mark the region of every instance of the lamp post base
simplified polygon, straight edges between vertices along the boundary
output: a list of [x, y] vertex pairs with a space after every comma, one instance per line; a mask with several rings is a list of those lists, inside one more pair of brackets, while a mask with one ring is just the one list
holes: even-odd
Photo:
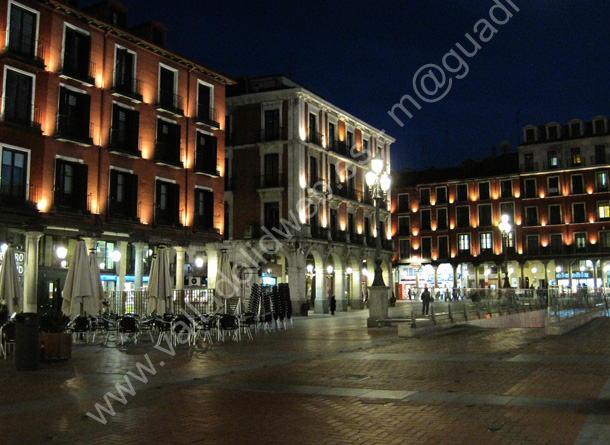
[[369, 304], [369, 316], [367, 319], [367, 327], [377, 327], [377, 321], [388, 317], [388, 306], [391, 295], [391, 288], [386, 286], [371, 286], [369, 289], [368, 306]]

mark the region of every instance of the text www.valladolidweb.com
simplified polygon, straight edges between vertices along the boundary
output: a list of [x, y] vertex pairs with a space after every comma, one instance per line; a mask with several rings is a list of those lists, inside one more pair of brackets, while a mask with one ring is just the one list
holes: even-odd
[[[460, 53], [453, 48], [442, 57], [441, 64], [427, 64], [421, 67], [413, 76], [413, 90], [418, 99], [426, 103], [435, 103], [447, 96], [453, 85], [453, 77], [461, 80], [469, 74], [469, 67], [462, 55], [468, 58], [473, 58], [482, 48], [480, 43], [488, 43], [498, 31], [496, 26], [502, 26], [508, 23], [513, 16], [513, 12], [521, 11], [512, 0], [494, 0], [489, 12], [489, 19], [483, 18], [476, 22], [473, 28], [474, 35], [478, 35], [478, 41], [468, 33], [464, 35], [474, 47], [469, 53], [460, 42], [455, 44]], [[397, 115], [397, 109], [403, 112], [409, 119], [414, 118], [411, 110], [405, 106], [406, 100], [418, 110], [422, 110], [422, 105], [411, 94], [406, 94], [387, 112], [397, 124], [403, 127], [404, 123]]]

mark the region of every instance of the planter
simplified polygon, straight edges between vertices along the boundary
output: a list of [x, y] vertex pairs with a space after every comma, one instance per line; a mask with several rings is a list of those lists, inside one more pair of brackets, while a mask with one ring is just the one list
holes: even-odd
[[71, 358], [72, 344], [72, 334], [68, 333], [39, 333], [39, 340], [41, 352], [41, 359], [46, 361], [55, 360], [66, 360]]

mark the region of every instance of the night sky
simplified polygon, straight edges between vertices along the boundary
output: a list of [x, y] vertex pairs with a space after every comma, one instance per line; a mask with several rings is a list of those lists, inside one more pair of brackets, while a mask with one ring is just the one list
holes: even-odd
[[[440, 167], [459, 164], [466, 158], [478, 159], [489, 155], [492, 148], [507, 140], [515, 152], [524, 125], [556, 121], [564, 123], [573, 118], [589, 120], [597, 115], [610, 114], [610, 10], [606, 1], [594, 0], [347, 0], [343, 1], [201, 0], [121, 0], [128, 8], [128, 26], [155, 19], [169, 27], [168, 48], [230, 77], [284, 73], [337, 106], [394, 137], [397, 141], [392, 148], [392, 169]], [[441, 73], [434, 71], [437, 81], [445, 75], [445, 90], [451, 78], [451, 89], [441, 100], [424, 102], [414, 92], [413, 79], [419, 69], [429, 63], [442, 67]], [[421, 111], [406, 100], [405, 105], [414, 116], [410, 119], [399, 111], [398, 116], [405, 124], [402, 128], [387, 113], [407, 93], [421, 105]], [[497, 24], [490, 17], [490, 9], [498, 1], [514, 16], [508, 17], [499, 7], [494, 10]], [[432, 78], [428, 75], [419, 91], [433, 91]], [[452, 50], [468, 65], [468, 74], [455, 56], [443, 57]], [[487, 19], [497, 33], [480, 23], [475, 33], [473, 29], [480, 19]], [[475, 52], [475, 43], [482, 47], [471, 57], [464, 56], [457, 43], [470, 53]], [[420, 79], [434, 67], [428, 67], [421, 71]], [[81, 0], [81, 7], [97, 1]]]

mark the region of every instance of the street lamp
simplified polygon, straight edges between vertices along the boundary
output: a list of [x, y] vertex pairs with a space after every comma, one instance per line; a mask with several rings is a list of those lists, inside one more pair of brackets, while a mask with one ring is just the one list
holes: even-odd
[[509, 221], [509, 216], [505, 214], [501, 216], [501, 221], [498, 226], [501, 232], [502, 236], [502, 246], [504, 253], [504, 279], [503, 288], [511, 288], [508, 277], [507, 265], [508, 267], [507, 258], [508, 243], [512, 227]]
[[371, 170], [365, 174], [366, 183], [372, 191], [375, 202], [376, 230], [377, 231], [376, 242], [375, 274], [372, 286], [377, 286], [386, 287], [383, 278], [381, 265], [382, 261], [381, 254], [381, 238], [382, 234], [380, 216], [380, 209], [386, 193], [390, 189], [391, 180], [390, 176], [384, 171], [384, 161], [379, 155], [371, 160]]

